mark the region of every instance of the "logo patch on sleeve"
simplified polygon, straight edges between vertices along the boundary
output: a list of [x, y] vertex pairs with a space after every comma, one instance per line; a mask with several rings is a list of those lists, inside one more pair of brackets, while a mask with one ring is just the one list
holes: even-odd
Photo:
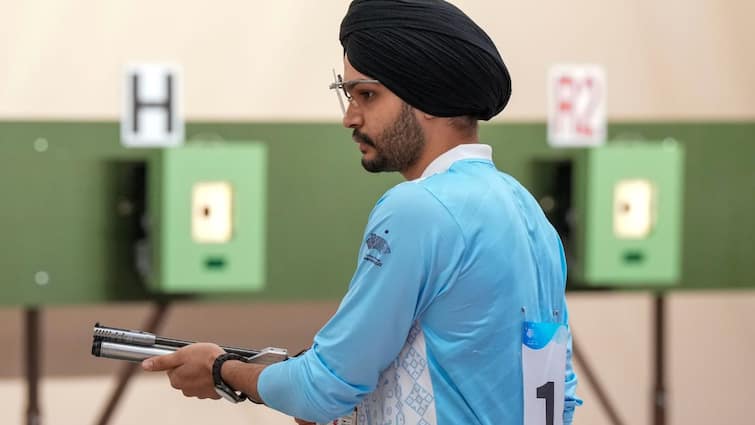
[[391, 253], [391, 249], [386, 240], [374, 233], [370, 233], [365, 242], [368, 249], [364, 259], [373, 263], [379, 267], [383, 265], [383, 257], [386, 255]]

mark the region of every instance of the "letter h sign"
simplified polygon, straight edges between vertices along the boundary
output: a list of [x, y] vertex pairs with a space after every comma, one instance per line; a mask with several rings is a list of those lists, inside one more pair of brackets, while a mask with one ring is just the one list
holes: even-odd
[[128, 65], [125, 73], [122, 111], [121, 118], [121, 144], [127, 147], [172, 147], [182, 145], [184, 140], [184, 127], [181, 92], [181, 70], [176, 66], [153, 64]]

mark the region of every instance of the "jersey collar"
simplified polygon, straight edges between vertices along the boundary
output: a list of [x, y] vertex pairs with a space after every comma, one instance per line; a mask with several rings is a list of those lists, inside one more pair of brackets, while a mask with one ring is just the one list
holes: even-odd
[[461, 144], [445, 152], [432, 161], [418, 179], [423, 179], [435, 174], [443, 173], [449, 169], [455, 161], [470, 159], [480, 159], [492, 161], [492, 147], [488, 145], [476, 143], [471, 143], [467, 144]]

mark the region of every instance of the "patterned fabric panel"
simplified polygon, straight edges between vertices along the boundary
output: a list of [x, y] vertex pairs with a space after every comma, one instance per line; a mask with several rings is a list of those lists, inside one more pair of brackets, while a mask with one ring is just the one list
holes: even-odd
[[437, 425], [434, 394], [427, 361], [424, 335], [421, 330], [419, 324], [415, 323], [411, 329], [405, 345], [396, 360], [381, 374], [378, 386], [374, 392], [365, 398], [357, 408], [357, 424], [362, 425]]

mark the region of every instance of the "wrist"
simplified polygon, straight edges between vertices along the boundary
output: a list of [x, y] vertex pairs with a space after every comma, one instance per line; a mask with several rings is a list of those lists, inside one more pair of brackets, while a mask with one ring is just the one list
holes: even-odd
[[249, 363], [242, 361], [230, 359], [224, 362], [220, 369], [220, 374], [223, 381], [229, 386], [236, 390], [240, 391], [252, 402], [258, 404], [264, 404], [264, 401], [259, 394], [257, 387], [258, 378], [262, 371], [266, 366], [261, 364]]
[[225, 353], [216, 357], [212, 366], [212, 373], [213, 381], [216, 393], [231, 402], [236, 403], [247, 399], [247, 395], [242, 391], [238, 391], [238, 388], [233, 387], [223, 376], [222, 371], [227, 365], [225, 364], [233, 361], [242, 362], [246, 360], [245, 358], [237, 354], [229, 353]]

